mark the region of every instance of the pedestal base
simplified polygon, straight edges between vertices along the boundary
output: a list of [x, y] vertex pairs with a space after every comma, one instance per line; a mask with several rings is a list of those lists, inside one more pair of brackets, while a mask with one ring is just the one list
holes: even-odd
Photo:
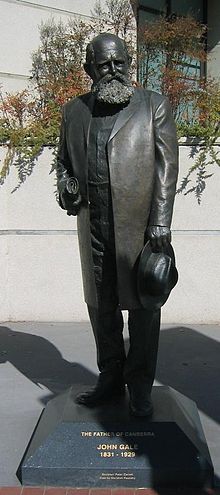
[[208, 449], [195, 403], [176, 391], [168, 387], [154, 387], [152, 393], [155, 414], [149, 419], [131, 417], [129, 412], [127, 395], [116, 402], [91, 409], [75, 404], [74, 399], [75, 392], [73, 387], [48, 403], [35, 430], [21, 466], [21, 480], [23, 485], [38, 485], [85, 487], [135, 487], [176, 486], [183, 485], [203, 487], [212, 485], [213, 469]]

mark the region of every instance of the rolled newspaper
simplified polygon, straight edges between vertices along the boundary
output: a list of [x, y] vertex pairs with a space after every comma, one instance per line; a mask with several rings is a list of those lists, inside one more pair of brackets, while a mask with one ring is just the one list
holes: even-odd
[[77, 195], [79, 192], [79, 183], [77, 179], [78, 178], [72, 177], [68, 179], [66, 184], [66, 188], [69, 194]]

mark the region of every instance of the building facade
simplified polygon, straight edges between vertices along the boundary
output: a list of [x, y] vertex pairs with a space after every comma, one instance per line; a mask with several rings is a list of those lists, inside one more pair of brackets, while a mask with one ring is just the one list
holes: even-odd
[[[33, 173], [17, 192], [10, 194], [17, 181], [13, 170], [0, 190], [1, 215], [0, 220], [0, 271], [1, 275], [0, 296], [0, 320], [70, 321], [87, 319], [86, 306], [83, 302], [82, 286], [77, 237], [76, 218], [68, 217], [58, 206], [55, 199], [55, 177], [49, 174], [52, 153], [46, 148]], [[220, 318], [217, 301], [220, 276], [219, 268], [213, 261], [218, 258], [220, 239], [219, 170], [213, 166], [214, 175], [210, 178], [200, 207], [192, 195], [184, 196], [178, 195], [176, 199], [173, 222], [173, 244], [176, 251], [180, 280], [163, 310], [163, 322], [192, 323], [218, 322]], [[66, 21], [69, 17], [82, 18], [90, 22], [95, 1], [89, 0], [0, 0], [1, 23], [0, 81], [3, 92], [15, 92], [27, 87], [31, 68], [31, 52], [39, 47], [39, 24], [49, 19]], [[216, 78], [220, 77], [220, 3], [216, 0], [205, 1], [201, 0], [140, 0], [134, 11], [138, 29], [145, 19], [156, 17], [162, 13], [171, 14], [185, 14], [189, 12], [208, 23], [208, 31], [207, 48], [210, 54], [210, 59], [205, 69], [208, 75]], [[180, 143], [180, 181], [192, 162], [190, 156], [190, 148], [184, 143]], [[4, 148], [0, 150], [3, 157]]]

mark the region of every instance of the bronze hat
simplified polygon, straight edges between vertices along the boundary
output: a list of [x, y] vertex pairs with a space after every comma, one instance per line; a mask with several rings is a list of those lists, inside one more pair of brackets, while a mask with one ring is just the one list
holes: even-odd
[[153, 251], [149, 240], [144, 247], [141, 253], [138, 268], [138, 275], [137, 279], [138, 295], [141, 303], [143, 307], [150, 310], [159, 309], [167, 300], [171, 291], [178, 281], [178, 273], [175, 264], [175, 259], [174, 250], [169, 242], [166, 247], [164, 247], [162, 252]]

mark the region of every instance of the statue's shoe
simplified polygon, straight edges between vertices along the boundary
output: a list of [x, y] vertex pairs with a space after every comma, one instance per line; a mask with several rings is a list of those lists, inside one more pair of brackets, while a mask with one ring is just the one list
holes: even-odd
[[94, 406], [103, 402], [103, 403], [109, 401], [115, 397], [123, 395], [125, 392], [125, 387], [124, 382], [122, 376], [116, 376], [109, 371], [105, 372], [101, 372], [98, 379], [96, 386], [83, 393], [77, 395], [75, 399], [76, 403], [87, 406]]
[[128, 385], [128, 387], [130, 398], [129, 406], [130, 412], [133, 416], [144, 417], [151, 416], [153, 413], [153, 406], [151, 398], [151, 394], [149, 392], [146, 387], [146, 384], [142, 383], [140, 383], [136, 384]]

